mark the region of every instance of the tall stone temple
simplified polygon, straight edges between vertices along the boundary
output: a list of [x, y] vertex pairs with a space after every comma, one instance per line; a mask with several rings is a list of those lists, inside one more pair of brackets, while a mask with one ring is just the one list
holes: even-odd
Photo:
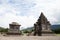
[[47, 18], [44, 16], [43, 12], [41, 12], [41, 14], [39, 18], [35, 24], [34, 25], [34, 36], [39, 35], [37, 36], [47, 35], [45, 36], [52, 35], [53, 35], [53, 31], [52, 33], [50, 26], [51, 28], [51, 25]]
[[20, 35], [20, 28], [21, 24], [20, 26], [17, 22], [11, 22], [13, 23], [9, 24], [9, 29], [7, 34], [10, 35]]

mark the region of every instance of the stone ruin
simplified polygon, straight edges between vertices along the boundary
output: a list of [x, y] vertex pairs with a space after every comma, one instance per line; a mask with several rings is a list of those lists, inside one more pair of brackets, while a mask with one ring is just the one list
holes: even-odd
[[42, 11], [41, 14], [39, 18], [35, 24], [34, 25], [34, 34], [32, 35], [37, 36], [35, 35], [39, 36], [46, 35], [46, 36], [55, 34], [52, 32], [50, 26], [51, 28], [51, 24], [50, 23], [44, 15]]
[[20, 35], [21, 33], [20, 32], [20, 28], [21, 24], [20, 26], [17, 22], [11, 22], [13, 23], [9, 24], [9, 29], [7, 35]]
[[35, 24], [34, 25], [34, 31], [28, 34], [30, 36], [54, 36], [56, 35], [52, 32], [50, 26], [51, 28], [51, 25], [47, 18], [44, 16], [43, 12], [41, 12], [41, 14], [39, 18]]

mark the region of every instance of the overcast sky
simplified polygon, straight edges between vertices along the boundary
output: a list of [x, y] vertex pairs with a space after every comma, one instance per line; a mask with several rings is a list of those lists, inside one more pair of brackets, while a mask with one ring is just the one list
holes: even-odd
[[9, 23], [14, 22], [19, 22], [17, 23], [21, 24], [21, 28], [24, 28], [33, 26], [33, 25], [37, 20], [39, 17], [41, 12], [45, 13], [44, 14], [51, 23], [52, 24], [60, 24], [60, 17], [59, 19], [60, 15], [60, 0], [0, 0], [0, 26], [5, 27], [5, 28], [9, 27]]

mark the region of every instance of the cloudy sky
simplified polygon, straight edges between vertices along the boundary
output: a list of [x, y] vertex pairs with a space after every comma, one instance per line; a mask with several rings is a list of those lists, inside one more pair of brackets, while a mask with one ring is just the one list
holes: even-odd
[[24, 28], [33, 26], [33, 25], [37, 20], [40, 15], [41, 12], [45, 13], [44, 14], [48, 19], [51, 23], [52, 24], [60, 24], [60, 17], [59, 19], [60, 13], [60, 0], [0, 0], [0, 26], [5, 27], [5, 28], [9, 27], [9, 23], [14, 22], [19, 22], [17, 23], [21, 24], [21, 28]]

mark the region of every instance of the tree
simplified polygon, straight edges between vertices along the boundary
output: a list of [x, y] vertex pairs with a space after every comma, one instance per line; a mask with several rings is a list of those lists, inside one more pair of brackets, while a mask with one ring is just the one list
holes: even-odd
[[56, 28], [58, 29], [51, 30], [57, 34], [60, 34], [60, 28]]

